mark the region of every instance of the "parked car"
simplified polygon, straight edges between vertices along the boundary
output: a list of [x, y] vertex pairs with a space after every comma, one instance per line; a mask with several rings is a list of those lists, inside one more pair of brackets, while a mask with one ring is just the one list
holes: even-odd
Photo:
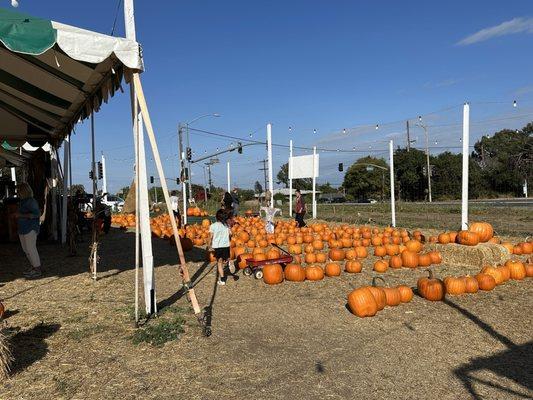
[[362, 203], [371, 204], [377, 203], [377, 200], [373, 199], [372, 199], [363, 198], [358, 200], [358, 203]]
[[106, 200], [102, 200], [102, 203], [108, 206], [114, 211], [121, 212], [124, 205], [124, 200], [121, 198], [117, 196], [108, 194]]
[[318, 201], [320, 203], [332, 204], [335, 203], [342, 203], [346, 202], [346, 200], [345, 196], [341, 193], [324, 193], [319, 196]]

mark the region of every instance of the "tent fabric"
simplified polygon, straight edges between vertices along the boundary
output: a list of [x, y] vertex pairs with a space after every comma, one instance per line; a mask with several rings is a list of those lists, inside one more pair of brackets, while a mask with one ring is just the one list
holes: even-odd
[[0, 9], [0, 143], [5, 142], [12, 146], [20, 146], [28, 141], [33, 146], [39, 147], [47, 142], [57, 145], [63, 137], [70, 133], [77, 122], [86, 118], [95, 111], [118, 90], [122, 90], [122, 80], [133, 72], [143, 71], [143, 63], [139, 44], [131, 40], [113, 37], [52, 21], [36, 18], [10, 10]]

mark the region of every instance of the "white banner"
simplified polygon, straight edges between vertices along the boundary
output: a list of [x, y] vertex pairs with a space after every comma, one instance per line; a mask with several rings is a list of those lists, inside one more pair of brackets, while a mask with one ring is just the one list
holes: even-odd
[[[292, 171], [290, 171], [290, 179], [313, 178], [313, 155], [305, 155], [301, 156], [292, 157]], [[314, 164], [314, 168], [315, 178], [319, 176], [319, 156], [317, 153]], [[289, 161], [289, 165], [291, 165], [290, 160]]]

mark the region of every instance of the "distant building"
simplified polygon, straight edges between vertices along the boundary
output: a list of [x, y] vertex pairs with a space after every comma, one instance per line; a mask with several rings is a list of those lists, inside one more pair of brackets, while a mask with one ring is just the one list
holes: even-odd
[[325, 193], [323, 194], [319, 195], [318, 202], [323, 203], [342, 203], [346, 201], [346, 196], [342, 193]]

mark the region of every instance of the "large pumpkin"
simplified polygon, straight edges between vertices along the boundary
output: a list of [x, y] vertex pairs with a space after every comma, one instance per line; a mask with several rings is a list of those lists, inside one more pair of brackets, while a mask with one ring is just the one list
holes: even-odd
[[469, 225], [468, 230], [477, 234], [480, 242], [487, 242], [492, 238], [494, 233], [492, 225], [488, 223], [484, 222], [473, 222]]
[[406, 242], [405, 245], [407, 249], [407, 250], [418, 253], [423, 249], [423, 246], [421, 242], [413, 239]]
[[482, 268], [481, 273], [483, 274], [487, 274], [493, 277], [494, 280], [496, 285], [498, 285], [504, 282], [504, 278], [502, 274], [502, 271], [499, 270], [499, 268], [491, 266], [486, 266]]
[[439, 279], [434, 278], [432, 270], [429, 270], [429, 277], [420, 278], [417, 283], [417, 288], [420, 295], [426, 299], [432, 301], [439, 301], [444, 299], [445, 295], [445, 287], [443, 282]]
[[306, 276], [306, 274], [305, 270], [301, 265], [297, 264], [287, 264], [284, 271], [285, 277], [285, 279], [289, 281], [300, 282], [305, 280]]
[[372, 281], [372, 285], [368, 287], [375, 299], [378, 307], [378, 311], [383, 309], [386, 305], [386, 297], [385, 293], [382, 288], [376, 286], [375, 277]]
[[368, 287], [363, 287], [353, 290], [348, 296], [348, 306], [351, 312], [359, 317], [363, 317], [374, 316], [378, 310], [377, 303], [372, 293]]
[[280, 264], [268, 264], [263, 267], [263, 279], [265, 283], [270, 284], [278, 284], [282, 282], [284, 278], [283, 270]]

